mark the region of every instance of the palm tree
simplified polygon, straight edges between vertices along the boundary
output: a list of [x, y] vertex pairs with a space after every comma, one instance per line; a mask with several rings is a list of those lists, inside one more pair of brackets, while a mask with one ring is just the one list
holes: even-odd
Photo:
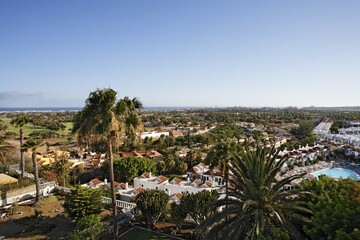
[[[277, 160], [277, 153], [274, 148], [267, 148], [258, 146], [253, 150], [246, 146], [241, 148], [238, 154], [233, 154], [233, 160], [229, 168], [229, 182], [231, 187], [229, 190], [229, 198], [217, 200], [210, 206], [217, 208], [221, 207], [223, 210], [216, 213], [201, 224], [199, 229], [205, 232], [205, 239], [258, 239], [259, 237], [269, 233], [274, 228], [280, 228], [288, 232], [292, 237], [292, 239], [302, 239], [300, 233], [296, 228], [296, 224], [310, 221], [305, 216], [311, 214], [310, 210], [304, 207], [306, 203], [299, 200], [299, 194], [307, 194], [298, 189], [288, 190], [283, 189], [284, 185], [289, 184], [294, 180], [301, 178], [303, 174], [294, 175], [275, 182], [275, 176], [280, 170], [286, 159]], [[222, 208], [227, 205], [227, 208]]]
[[[84, 138], [89, 139], [90, 135], [100, 136], [106, 140], [109, 164], [109, 173], [112, 201], [114, 229], [114, 239], [117, 239], [118, 228], [117, 225], [117, 216], [116, 201], [114, 185], [113, 156], [113, 144], [118, 138], [117, 134], [122, 128], [126, 127], [127, 119], [133, 117], [132, 113], [135, 111], [136, 107], [141, 106], [141, 104], [136, 98], [130, 101], [127, 97], [116, 103], [116, 97], [117, 93], [112, 89], [98, 89], [95, 91], [90, 93], [85, 103], [84, 107], [76, 119], [72, 132], [78, 134], [78, 138], [80, 141]], [[128, 123], [135, 123], [129, 120]], [[134, 125], [132, 129], [135, 129]]]
[[44, 142], [40, 139], [30, 138], [22, 145], [21, 149], [22, 151], [26, 151], [31, 150], [32, 152], [32, 160], [34, 171], [34, 178], [36, 186], [36, 193], [35, 204], [36, 206], [40, 199], [40, 189], [39, 182], [38, 169], [38, 165], [36, 159], [36, 149], [44, 144]]
[[232, 159], [232, 155], [236, 150], [236, 145], [230, 140], [225, 140], [227, 141], [222, 141], [216, 144], [210, 151], [205, 160], [206, 163], [210, 165], [210, 169], [218, 168], [221, 172], [224, 177], [225, 187], [225, 192], [226, 200], [228, 197], [228, 192], [229, 170], [230, 162]]
[[141, 101], [137, 98], [130, 99], [129, 97], [124, 97], [122, 100], [121, 98], [118, 104], [119, 108], [119, 110], [122, 114], [125, 131], [125, 135], [127, 136], [127, 140], [125, 143], [126, 146], [130, 148], [135, 148], [138, 143], [138, 141], [137, 132], [142, 131], [143, 127], [140, 117], [138, 115], [137, 109], [139, 109], [143, 108]]
[[28, 123], [28, 119], [26, 116], [22, 115], [20, 115], [13, 119], [12, 119], [10, 123], [14, 126], [18, 128], [19, 128], [20, 139], [20, 165], [19, 163], [21, 173], [21, 177], [23, 178], [25, 173], [25, 162], [23, 150], [21, 148], [22, 144], [23, 146], [24, 134], [23, 127]]
[[68, 166], [69, 168], [71, 164], [69, 162], [67, 154], [63, 153], [59, 156], [56, 153], [55, 156], [56, 161], [53, 165], [53, 170], [55, 170], [55, 172], [59, 177], [60, 180], [62, 180], [62, 186], [66, 187], [66, 176], [70, 175], [69, 174]]
[[4, 164], [6, 164], [5, 155], [9, 154], [14, 148], [15, 147], [3, 140], [5, 139], [1, 138], [0, 138], [0, 154], [2, 158]]

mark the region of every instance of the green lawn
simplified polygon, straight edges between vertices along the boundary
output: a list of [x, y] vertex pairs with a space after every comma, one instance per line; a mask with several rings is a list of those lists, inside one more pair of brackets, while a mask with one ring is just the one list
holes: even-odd
[[125, 240], [166, 240], [181, 239], [179, 238], [173, 237], [165, 235], [148, 230], [137, 227], [135, 227], [133, 228], [124, 234], [120, 236], [120, 239]]
[[[35, 126], [29, 123], [24, 126], [24, 136], [27, 137], [28, 137], [30, 133], [40, 131], [45, 130], [45, 128]], [[16, 133], [18, 136], [19, 132], [19, 129], [15, 127], [10, 124], [11, 118], [1, 118], [8, 127], [7, 131]], [[73, 126], [73, 123], [71, 122], [66, 122], [63, 124], [67, 127], [66, 128], [64, 131], [60, 130], [56, 132], [60, 134], [60, 135], [64, 135], [67, 136], [71, 130]]]

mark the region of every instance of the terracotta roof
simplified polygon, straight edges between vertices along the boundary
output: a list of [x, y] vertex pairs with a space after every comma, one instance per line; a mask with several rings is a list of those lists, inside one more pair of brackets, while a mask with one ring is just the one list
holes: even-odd
[[174, 130], [170, 132], [170, 135], [174, 136], [172, 137], [183, 136], [183, 132], [176, 130]]
[[118, 185], [123, 189], [126, 189], [126, 184], [124, 183], [122, 183]]
[[141, 175], [146, 178], [150, 178], [150, 173], [148, 172], [146, 172]]
[[172, 182], [176, 182], [178, 184], [182, 182], [182, 180], [178, 178], [174, 178], [172, 181]]
[[203, 184], [203, 182], [201, 180], [197, 179], [193, 181], [193, 183], [199, 186]]
[[176, 193], [174, 196], [180, 200], [183, 196], [183, 194], [181, 193]]
[[207, 181], [207, 182], [204, 183], [209, 187], [212, 187], [213, 184], [212, 183]]
[[96, 178], [94, 179], [92, 179], [91, 182], [92, 183], [95, 185], [97, 185], [103, 183], [103, 182]]
[[158, 184], [162, 183], [168, 180], [169, 179], [163, 176], [159, 176], [158, 179]]
[[138, 193], [139, 193], [143, 192], [145, 189], [140, 187], [139, 187], [134, 190]]

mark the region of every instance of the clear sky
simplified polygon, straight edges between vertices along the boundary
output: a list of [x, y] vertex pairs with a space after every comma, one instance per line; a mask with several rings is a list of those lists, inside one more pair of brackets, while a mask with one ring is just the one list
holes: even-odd
[[347, 106], [360, 105], [360, 1], [305, 0], [301, 1], [277, 0], [249, 1], [173, 0], [129, 1], [53, 0], [34, 1], [0, 0], [0, 107], [82, 107], [89, 93], [97, 88], [110, 87], [117, 91], [119, 96], [139, 97], [146, 106], [275, 106]]

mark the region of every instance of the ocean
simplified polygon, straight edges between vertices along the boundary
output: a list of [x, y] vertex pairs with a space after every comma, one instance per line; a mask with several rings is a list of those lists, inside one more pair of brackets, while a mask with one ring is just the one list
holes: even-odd
[[[83, 108], [81, 107], [7, 107], [9, 108], [0, 107], [0, 112], [47, 112], [52, 111], [56, 112], [61, 111], [79, 111]], [[180, 110], [199, 109], [210, 108], [208, 107], [187, 107], [183, 106], [181, 107], [163, 106], [161, 107], [144, 107], [145, 112], [146, 111], [163, 111]]]

